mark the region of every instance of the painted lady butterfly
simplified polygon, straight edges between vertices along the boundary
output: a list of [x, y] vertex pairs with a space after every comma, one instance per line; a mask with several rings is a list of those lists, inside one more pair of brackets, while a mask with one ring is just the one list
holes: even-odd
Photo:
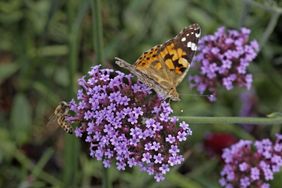
[[123, 68], [127, 69], [138, 78], [138, 79], [149, 87], [155, 90], [157, 93], [165, 98], [169, 98], [175, 101], [179, 101], [179, 95], [176, 89], [177, 86], [181, 83], [188, 71], [193, 57], [197, 49], [197, 45], [201, 32], [200, 26], [197, 24], [193, 24], [188, 27], [184, 28], [180, 33], [173, 38], [167, 41], [163, 44], [155, 46], [141, 55], [133, 65], [132, 65], [121, 59], [116, 58], [116, 64]]

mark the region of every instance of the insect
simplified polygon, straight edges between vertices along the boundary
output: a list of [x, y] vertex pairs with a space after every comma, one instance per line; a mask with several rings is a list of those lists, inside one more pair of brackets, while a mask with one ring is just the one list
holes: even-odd
[[133, 65], [128, 63], [121, 59], [116, 57], [116, 64], [123, 68], [127, 69], [138, 78], [138, 79], [149, 87], [153, 89], [160, 95], [166, 99], [169, 98], [174, 101], [180, 101], [179, 95], [176, 88], [182, 81], [186, 75], [188, 71], [193, 57], [197, 49], [198, 40], [201, 34], [201, 30], [199, 24], [193, 24], [183, 29], [179, 34], [178, 34], [173, 38], [160, 45], [157, 45], [142, 54], [136, 61]]
[[66, 103], [68, 102], [62, 101], [61, 101], [59, 105], [56, 108], [54, 112], [54, 113], [50, 119], [55, 119], [57, 120], [57, 124], [62, 128], [64, 129], [64, 131], [70, 134], [74, 133], [73, 132], [73, 130], [70, 124], [71, 123], [68, 123], [65, 119], [66, 115], [68, 114], [69, 110], [70, 109], [68, 104]]

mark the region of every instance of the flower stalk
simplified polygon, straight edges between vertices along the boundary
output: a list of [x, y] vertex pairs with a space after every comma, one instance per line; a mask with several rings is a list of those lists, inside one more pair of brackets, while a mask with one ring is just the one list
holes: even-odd
[[94, 36], [93, 37], [93, 45], [95, 50], [96, 58], [96, 64], [103, 64], [104, 55], [103, 48], [103, 32], [101, 16], [101, 4], [100, 0], [92, 0], [91, 3], [92, 14], [93, 32]]
[[[85, 11], [85, 7], [84, 3], [80, 4], [81, 8], [78, 14], [75, 14], [76, 10], [76, 5], [75, 1], [70, 1], [67, 8], [68, 14], [68, 23], [69, 21], [68, 27], [69, 31], [68, 42], [69, 56], [68, 71], [69, 83], [67, 97], [71, 98], [74, 94], [76, 82], [75, 84], [75, 77], [77, 65], [78, 48], [79, 34], [80, 23], [81, 23]], [[63, 174], [63, 187], [76, 186], [77, 182], [78, 157], [79, 149], [79, 144], [78, 140], [74, 137], [69, 135], [65, 135], [64, 161], [64, 166], [65, 166]]]
[[211, 117], [191, 116], [177, 116], [178, 118], [187, 122], [187, 123], [194, 124], [224, 124], [228, 125], [233, 124], [248, 124], [265, 125], [269, 125], [282, 124], [282, 117], [276, 117], [272, 118], [268, 117], [263, 118], [261, 117]]

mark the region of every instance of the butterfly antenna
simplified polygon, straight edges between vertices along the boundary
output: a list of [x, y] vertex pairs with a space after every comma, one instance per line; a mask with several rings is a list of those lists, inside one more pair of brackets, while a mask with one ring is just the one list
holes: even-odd
[[118, 62], [128, 63], [126, 61], [118, 57], [115, 57], [115, 63], [119, 65], [120, 63]]
[[188, 96], [201, 97], [209, 97], [214, 96], [212, 94], [208, 95], [209, 94], [181, 94], [181, 96]]
[[169, 97], [168, 102], [169, 103], [172, 101]]

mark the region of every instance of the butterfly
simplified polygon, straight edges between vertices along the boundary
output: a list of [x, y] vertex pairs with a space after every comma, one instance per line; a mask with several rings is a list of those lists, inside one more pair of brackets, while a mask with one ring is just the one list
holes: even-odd
[[61, 101], [59, 105], [56, 108], [53, 115], [50, 118], [49, 122], [51, 122], [53, 120], [58, 120], [56, 121], [59, 126], [64, 129], [64, 131], [70, 134], [74, 133], [73, 132], [73, 129], [70, 124], [65, 119], [65, 118], [68, 113], [70, 109], [70, 108], [67, 102], [63, 101]]
[[146, 51], [139, 57], [133, 65], [128, 63], [121, 59], [116, 57], [116, 64], [123, 68], [128, 70], [138, 78], [138, 80], [142, 82], [146, 85], [154, 90], [158, 94], [166, 99], [169, 98], [174, 101], [180, 101], [179, 95], [176, 88], [182, 81], [186, 75], [188, 71], [191, 64], [192, 59], [197, 49], [198, 40], [201, 34], [201, 30], [199, 24], [193, 24], [183, 29], [179, 34], [178, 34], [173, 38], [160, 45], [157, 45]]

